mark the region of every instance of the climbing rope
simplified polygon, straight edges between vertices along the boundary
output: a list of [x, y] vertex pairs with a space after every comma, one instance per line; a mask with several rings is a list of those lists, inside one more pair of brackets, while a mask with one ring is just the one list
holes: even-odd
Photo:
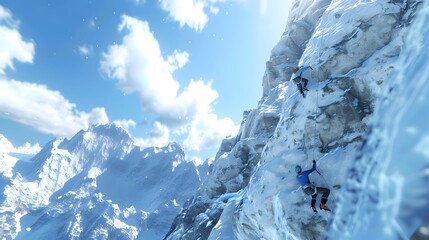
[[317, 85], [316, 98], [316, 102], [314, 118], [314, 129], [315, 135], [313, 139], [313, 158], [311, 159], [315, 160], [315, 148], [316, 148], [315, 144], [317, 136], [317, 119], [318, 105], [319, 87], [320, 81], [316, 81], [318, 82]]
[[[321, 174], [320, 175], [329, 189], [332, 189], [330, 185], [328, 183], [324, 176]], [[331, 190], [330, 193], [330, 194], [333, 198], [336, 203], [337, 201], [337, 199], [334, 193], [335, 192]]]
[[[357, 122], [359, 118], [358, 115], [358, 114], [354, 106], [350, 100], [348, 96], [345, 96], [346, 101], [347, 101], [352, 109], [354, 116]], [[328, 182], [324, 176], [318, 171], [317, 171], [322, 178], [325, 183], [329, 189], [333, 189]], [[337, 198], [335, 195], [334, 191], [331, 190], [331, 195], [333, 198], [335, 202], [337, 202]], [[339, 145], [333, 152], [333, 153], [337, 152], [339, 148], [342, 148]], [[321, 158], [318, 160], [322, 159], [328, 155], [326, 154]], [[317, 103], [318, 97], [316, 100], [316, 104], [318, 105], [318, 101]], [[316, 123], [315, 121], [315, 127], [316, 125], [317, 121]], [[314, 152], [314, 147], [313, 149], [313, 154]], [[314, 153], [313, 155], [313, 160], [314, 158]], [[345, 146], [346, 145], [342, 146], [345, 147]], [[348, 91], [350, 91], [349, 89]]]
[[[348, 96], [344, 96], [345, 98], [348, 102], [353, 111], [354, 116], [356, 121], [358, 121], [359, 117], [355, 108], [354, 107], [354, 106], [350, 100]], [[352, 87], [349, 87], [351, 88], [347, 90], [347, 94], [350, 90], [351, 92]]]

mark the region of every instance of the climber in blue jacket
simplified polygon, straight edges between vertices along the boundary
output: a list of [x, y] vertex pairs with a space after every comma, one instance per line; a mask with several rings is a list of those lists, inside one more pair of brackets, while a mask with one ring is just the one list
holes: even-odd
[[[303, 72], [307, 69], [309, 68], [312, 69], [311, 66], [307, 66], [309, 67], [298, 67], [294, 69], [292, 77], [291, 77], [295, 84], [297, 84], [297, 86], [300, 92], [305, 99], [305, 91], [308, 91], [307, 87], [306, 89], [308, 82], [308, 80], [302, 77]], [[301, 84], [304, 83], [304, 85]]]
[[315, 213], [317, 213], [316, 206], [315, 208], [316, 202], [316, 198], [318, 194], [322, 194], [321, 204], [320, 205], [320, 209], [328, 211], [332, 211], [326, 205], [330, 192], [331, 191], [327, 188], [319, 187], [314, 186], [310, 181], [309, 178], [309, 174], [316, 170], [316, 162], [317, 161], [313, 160], [313, 168], [305, 171], [302, 171], [302, 169], [300, 165], [295, 165], [295, 170], [297, 173], [296, 180], [300, 183], [305, 194], [310, 195], [312, 196], [311, 205], [311, 207]]

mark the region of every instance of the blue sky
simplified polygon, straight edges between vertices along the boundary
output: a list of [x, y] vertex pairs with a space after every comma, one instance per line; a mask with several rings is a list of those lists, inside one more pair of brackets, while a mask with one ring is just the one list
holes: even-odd
[[29, 142], [43, 145], [55, 137], [68, 137], [91, 124], [114, 122], [126, 128], [140, 146], [164, 145], [171, 141], [179, 141], [191, 156], [197, 156], [204, 159], [214, 154], [225, 135], [236, 135], [244, 110], [255, 108], [262, 95], [262, 78], [271, 50], [278, 41], [284, 29], [291, 1], [279, 0], [166, 0], [150, 1], [133, 0], [119, 1], [47, 1], [4, 0], [0, 4], [0, 132], [16, 146]]

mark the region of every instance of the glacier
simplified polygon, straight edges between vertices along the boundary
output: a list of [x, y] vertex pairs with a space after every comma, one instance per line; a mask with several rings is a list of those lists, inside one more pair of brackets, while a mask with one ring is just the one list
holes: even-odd
[[[207, 239], [211, 240], [254, 239], [429, 239], [429, 128], [426, 121], [429, 111], [429, 60], [429, 2], [420, 0], [294, 0], [281, 38], [271, 52], [262, 81], [262, 96], [256, 108], [244, 112], [238, 135], [224, 138], [214, 159], [198, 167], [186, 160], [184, 149], [175, 142], [167, 146], [142, 149], [136, 147], [127, 132], [113, 124], [93, 126], [70, 139], [56, 138], [41, 149], [36, 147], [15, 148], [4, 136], [0, 136], [0, 239]], [[314, 214], [310, 207], [310, 198], [302, 192], [295, 178], [294, 165], [299, 164], [309, 169], [314, 158], [321, 175], [314, 173], [309, 178], [318, 186], [331, 188], [328, 205], [333, 211]], [[307, 96], [303, 98], [290, 78], [295, 66], [313, 66], [304, 75], [309, 81]]]

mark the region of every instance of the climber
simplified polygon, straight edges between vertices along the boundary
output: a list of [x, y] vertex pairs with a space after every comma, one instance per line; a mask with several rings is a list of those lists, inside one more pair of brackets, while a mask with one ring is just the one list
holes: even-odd
[[309, 174], [316, 170], [318, 172], [316, 168], [316, 162], [317, 161], [313, 160], [313, 165], [312, 169], [307, 170], [303, 172], [300, 165], [295, 165], [295, 170], [297, 174], [296, 178], [301, 185], [303, 190], [305, 194], [310, 195], [312, 196], [311, 205], [312, 210], [313, 209], [314, 213], [317, 213], [316, 206], [315, 208], [316, 202], [316, 198], [318, 194], [322, 194], [321, 204], [320, 205], [320, 209], [328, 211], [332, 211], [326, 205], [330, 192], [329, 188], [317, 187], [310, 183], [309, 176]]
[[[308, 81], [307, 79], [302, 77], [303, 72], [307, 69], [309, 68], [313, 70], [310, 65], [307, 67], [299, 67], [295, 68], [293, 72], [292, 79], [297, 86], [300, 92], [305, 99], [305, 91], [309, 91], [308, 90], [306, 87], [308, 83]], [[304, 86], [302, 86], [302, 82], [304, 82]]]

